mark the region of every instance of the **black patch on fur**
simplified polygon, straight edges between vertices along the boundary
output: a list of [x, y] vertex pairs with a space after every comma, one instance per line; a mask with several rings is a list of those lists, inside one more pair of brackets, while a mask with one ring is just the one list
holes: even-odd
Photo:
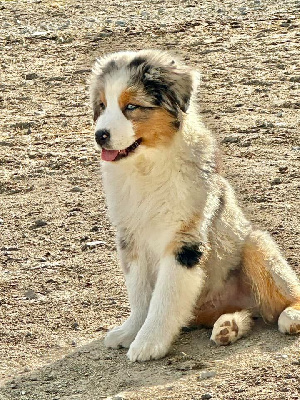
[[147, 65], [144, 69], [142, 78], [142, 82], [144, 86], [146, 93], [154, 99], [154, 104], [158, 106], [165, 106], [171, 114], [177, 117], [178, 115], [178, 102], [174, 93], [171, 89], [172, 82], [167, 80], [164, 76], [165, 75], [164, 71], [160, 68], [154, 68], [149, 65]]
[[172, 123], [175, 128], [178, 129], [180, 128], [180, 124], [181, 124], [179, 120], [174, 120]]
[[102, 70], [102, 75], [109, 74], [113, 72], [114, 70], [118, 69], [118, 67], [116, 61], [112, 60], [106, 64]]
[[175, 258], [178, 263], [187, 268], [191, 268], [198, 264], [201, 257], [203, 253], [201, 252], [199, 248], [199, 244], [191, 243], [182, 246], [182, 248], [175, 254]]
[[130, 69], [137, 68], [141, 65], [146, 63], [147, 62], [146, 58], [140, 56], [135, 58], [130, 62], [129, 67]]
[[165, 65], [156, 65], [145, 57], [140, 56], [133, 59], [129, 65], [129, 69], [131, 70], [131, 83], [134, 85], [143, 84], [145, 92], [153, 99], [153, 104], [157, 106], [166, 108], [169, 112], [177, 118], [179, 110], [180, 109], [185, 112], [187, 111], [192, 91], [192, 78], [189, 72], [180, 70], [172, 63]]
[[120, 249], [125, 250], [128, 246], [128, 244], [125, 238], [123, 237], [122, 237], [119, 239], [119, 243]]

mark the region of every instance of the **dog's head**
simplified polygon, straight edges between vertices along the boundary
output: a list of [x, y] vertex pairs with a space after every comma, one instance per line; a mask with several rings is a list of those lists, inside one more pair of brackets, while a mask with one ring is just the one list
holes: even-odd
[[194, 82], [193, 71], [182, 65], [171, 57], [168, 53], [154, 50], [115, 53], [97, 60], [94, 68], [90, 92], [96, 126], [95, 140], [102, 149], [102, 159], [106, 161], [116, 161], [138, 152], [137, 148], [141, 145], [149, 147], [155, 147], [169, 144], [180, 129], [183, 114], [187, 111], [193, 90]]

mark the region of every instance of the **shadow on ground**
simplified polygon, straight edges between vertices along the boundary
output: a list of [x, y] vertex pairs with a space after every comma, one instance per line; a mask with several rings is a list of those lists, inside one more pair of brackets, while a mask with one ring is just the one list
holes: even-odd
[[[37, 400], [51, 399], [88, 400], [105, 398], [126, 391], [137, 391], [142, 388], [165, 385], [165, 390], [172, 389], [172, 383], [196, 375], [201, 386], [201, 376], [204, 372], [211, 371], [219, 377], [227, 373], [234, 373], [234, 366], [237, 360], [245, 359], [248, 367], [255, 362], [256, 357], [267, 356], [275, 352], [274, 358], [285, 357], [280, 353], [292, 345], [296, 338], [283, 336], [273, 327], [266, 327], [262, 322], [258, 321], [251, 335], [232, 346], [224, 347], [217, 347], [209, 341], [210, 330], [203, 329], [182, 333], [173, 346], [168, 356], [161, 360], [141, 363], [131, 363], [126, 359], [126, 349], [114, 350], [105, 348], [102, 339], [91, 342], [52, 364], [17, 378], [0, 388], [0, 399]], [[226, 369], [224, 369], [224, 361], [226, 361]]]

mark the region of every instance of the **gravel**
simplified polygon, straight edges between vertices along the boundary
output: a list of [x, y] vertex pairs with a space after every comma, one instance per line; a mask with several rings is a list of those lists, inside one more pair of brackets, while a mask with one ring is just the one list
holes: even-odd
[[[119, 396], [129, 400], [146, 399], [197, 400], [204, 396], [225, 400], [284, 400], [299, 399], [299, 338], [280, 335], [276, 328], [257, 320], [252, 335], [227, 348], [215, 347], [209, 342], [210, 330], [200, 329], [182, 333], [165, 359], [143, 363], [128, 363], [125, 349], [113, 350], [104, 348], [103, 339], [108, 329], [123, 322], [130, 313], [123, 276], [115, 252], [115, 232], [108, 220], [99, 171], [100, 154], [95, 152], [88, 86], [91, 67], [96, 58], [108, 52], [127, 49], [160, 48], [179, 53], [186, 62], [201, 71], [200, 110], [206, 123], [214, 132], [223, 154], [223, 172], [233, 184], [240, 202], [255, 225], [272, 233], [295, 271], [299, 274], [300, 235], [299, 230], [299, 73], [299, 2], [288, 0], [283, 3], [273, 0], [257, 1], [209, 0], [202, 2], [187, 0], [179, 3], [159, 0], [149, 1], [94, 0], [42, 1], [0, 1], [0, 72], [0, 192], [1, 200], [0, 247], [8, 248], [18, 243], [18, 251], [1, 251], [0, 332], [0, 352], [1, 400], [88, 400]], [[200, 368], [215, 373], [214, 377], [199, 380]], [[37, 300], [27, 300], [24, 294], [30, 289], [39, 296]], [[278, 169], [287, 166], [287, 172]], [[279, 183], [271, 184], [278, 177]]]

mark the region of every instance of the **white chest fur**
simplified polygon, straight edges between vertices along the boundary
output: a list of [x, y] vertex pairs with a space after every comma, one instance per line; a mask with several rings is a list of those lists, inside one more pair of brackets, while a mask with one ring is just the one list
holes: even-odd
[[157, 252], [163, 252], [165, 247], [182, 223], [186, 222], [203, 208], [206, 200], [206, 190], [204, 182], [202, 187], [197, 173], [194, 169], [193, 163], [187, 163], [169, 152], [164, 153], [163, 159], [160, 153], [154, 150], [146, 154], [136, 155], [133, 163], [128, 160], [118, 163], [106, 163], [102, 166], [103, 178], [110, 218], [112, 223], [119, 229], [124, 229], [134, 237], [136, 241], [143, 243], [151, 243]]

